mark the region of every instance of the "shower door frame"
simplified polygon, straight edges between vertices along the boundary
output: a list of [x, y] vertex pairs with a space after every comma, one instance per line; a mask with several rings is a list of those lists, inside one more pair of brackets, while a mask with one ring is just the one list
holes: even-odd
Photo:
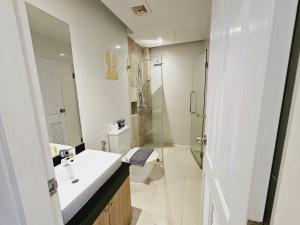
[[[205, 53], [204, 72], [204, 87], [202, 114], [202, 115], [197, 114], [196, 112], [192, 112], [191, 107], [191, 102], [190, 102], [191, 122], [191, 142], [190, 149], [194, 158], [202, 170], [203, 166], [203, 161], [204, 151], [206, 136], [205, 132], [206, 116], [207, 93], [208, 65], [208, 49], [205, 49]], [[201, 136], [197, 137], [196, 140], [194, 140], [193, 139], [192, 133], [193, 115], [195, 115], [198, 117], [202, 117], [202, 123]], [[199, 145], [200, 143], [200, 162], [198, 161], [196, 156], [192, 148], [192, 145], [193, 141], [196, 141]], [[191, 93], [196, 91], [192, 90]]]
[[[163, 58], [161, 54], [160, 58], [160, 62], [159, 63], [157, 59], [157, 63], [155, 63], [151, 66], [160, 66], [160, 73], [162, 93], [161, 100], [162, 104], [161, 105], [161, 121], [162, 119], [161, 126], [161, 141], [160, 145], [161, 153], [161, 161], [158, 157], [158, 161], [162, 163], [164, 167], [164, 124], [163, 126], [164, 120], [164, 93], [163, 70]], [[152, 73], [151, 75], [151, 80], [152, 78]], [[153, 121], [152, 122], [153, 124]], [[153, 130], [152, 131], [153, 133]]]

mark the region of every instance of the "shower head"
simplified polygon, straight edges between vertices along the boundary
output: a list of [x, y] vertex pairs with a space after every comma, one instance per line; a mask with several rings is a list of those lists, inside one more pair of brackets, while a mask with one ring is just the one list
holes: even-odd
[[162, 66], [163, 63], [154, 63], [153, 66]]

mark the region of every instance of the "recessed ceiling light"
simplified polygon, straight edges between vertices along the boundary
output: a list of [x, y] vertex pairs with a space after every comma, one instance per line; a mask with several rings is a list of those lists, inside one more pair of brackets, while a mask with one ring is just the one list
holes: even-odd
[[116, 49], [120, 49], [122, 47], [120, 45], [116, 45], [115, 47]]
[[62, 57], [63, 56], [65, 56], [65, 54], [63, 53], [58, 54]]

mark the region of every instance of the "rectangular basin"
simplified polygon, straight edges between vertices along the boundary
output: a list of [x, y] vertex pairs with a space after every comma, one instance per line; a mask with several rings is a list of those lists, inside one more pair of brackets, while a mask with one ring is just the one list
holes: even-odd
[[74, 172], [75, 178], [79, 179], [78, 183], [73, 184], [69, 178], [68, 173], [66, 167], [59, 165], [55, 167], [55, 173], [58, 184], [58, 192], [64, 223], [66, 224], [84, 205], [97, 191], [117, 170], [121, 166], [122, 162], [122, 156], [119, 154], [94, 150], [86, 150], [81, 153], [77, 155], [73, 163], [72, 164], [72, 168]]

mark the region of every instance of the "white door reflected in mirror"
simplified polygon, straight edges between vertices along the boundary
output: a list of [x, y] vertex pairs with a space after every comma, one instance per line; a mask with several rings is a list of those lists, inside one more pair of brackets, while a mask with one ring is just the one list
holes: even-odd
[[74, 146], [75, 147], [83, 143], [79, 115], [75, 77], [69, 28], [68, 24], [63, 22], [41, 10], [27, 3], [26, 7], [31, 34], [33, 48], [35, 56], [43, 104], [47, 122], [49, 141], [51, 143]]

